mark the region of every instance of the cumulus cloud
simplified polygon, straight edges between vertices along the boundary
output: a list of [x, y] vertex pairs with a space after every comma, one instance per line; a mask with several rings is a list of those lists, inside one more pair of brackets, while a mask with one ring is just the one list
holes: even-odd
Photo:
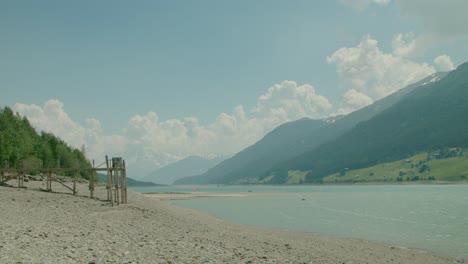
[[20, 103], [16, 103], [13, 107], [13, 110], [28, 118], [31, 124], [39, 131], [43, 131], [52, 133], [58, 136], [73, 147], [78, 148], [85, 144], [88, 156], [92, 158], [97, 157], [101, 157], [110, 152], [121, 155], [125, 152], [127, 141], [123, 136], [116, 135], [108, 136], [103, 136], [101, 125], [99, 121], [93, 118], [85, 120], [85, 124], [82, 125], [71, 119], [69, 115], [65, 112], [64, 104], [58, 100], [53, 99], [47, 101], [42, 107], [34, 104], [29, 105]]
[[258, 99], [258, 101], [255, 111], [264, 115], [278, 118], [282, 120], [292, 120], [306, 116], [314, 118], [322, 117], [328, 113], [332, 107], [327, 98], [316, 93], [315, 88], [309, 84], [299, 85], [293, 81], [285, 81], [280, 84], [276, 84], [268, 89], [268, 91]]
[[129, 169], [135, 177], [142, 177], [154, 169], [168, 164], [191, 155], [197, 155], [206, 157], [223, 156], [231, 155], [254, 143], [278, 125], [304, 117], [320, 118], [328, 116], [332, 106], [325, 97], [318, 94], [312, 85], [306, 84], [300, 85], [292, 81], [286, 81], [274, 85], [258, 98], [256, 106], [250, 111], [246, 111], [241, 105], [234, 108], [231, 113], [220, 113], [212, 123], [205, 125], [201, 124], [196, 117], [188, 117], [181, 119], [175, 119], [161, 120], [155, 112], [149, 112], [143, 115], [136, 115], [130, 118], [124, 129], [122, 134], [106, 135], [103, 131], [99, 120], [92, 118], [87, 119], [81, 124], [71, 119], [64, 109], [64, 104], [57, 100], [49, 100], [43, 106], [20, 104], [14, 105], [14, 110], [27, 117], [36, 129], [51, 132], [60, 137], [74, 147], [78, 148], [85, 144], [89, 157], [99, 160], [106, 154], [126, 157]]
[[351, 109], [359, 109], [373, 103], [373, 101], [370, 97], [363, 93], [357, 91], [353, 89], [351, 89], [344, 94], [343, 99], [346, 104], [347, 105], [351, 107]]
[[45, 131], [64, 135], [63, 139], [70, 143], [83, 142], [85, 133], [84, 128], [79, 125], [70, 118], [65, 112], [63, 103], [57, 100], [49, 100], [41, 107], [35, 104], [29, 105], [18, 103], [14, 105], [13, 109], [23, 115], [26, 115], [32, 124], [40, 124], [40, 128]]
[[434, 59], [434, 62], [440, 71], [450, 71], [455, 69], [455, 66], [451, 59], [448, 55], [444, 54], [444, 55], [439, 56]]
[[406, 57], [410, 57], [414, 55], [418, 51], [416, 43], [417, 41], [414, 34], [412, 33], [409, 33], [405, 34], [398, 34], [393, 37], [392, 42], [393, 53], [398, 56]]
[[408, 60], [403, 56], [396, 53], [385, 53], [378, 48], [378, 41], [369, 36], [365, 36], [356, 47], [345, 47], [338, 50], [327, 58], [327, 62], [336, 66], [338, 76], [341, 88], [343, 89], [343, 107], [338, 112], [345, 112], [358, 109], [360, 107], [382, 98], [435, 72], [434, 68], [426, 63], [418, 63]]

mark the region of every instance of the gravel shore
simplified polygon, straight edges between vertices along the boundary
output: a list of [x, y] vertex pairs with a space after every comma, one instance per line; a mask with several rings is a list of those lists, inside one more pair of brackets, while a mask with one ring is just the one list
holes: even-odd
[[[97, 187], [96, 196], [102, 199], [92, 199], [82, 196], [89, 195], [87, 183], [78, 183], [78, 196], [74, 196], [66, 189], [54, 184], [53, 190], [61, 193], [51, 193], [39, 191], [40, 187], [45, 189], [45, 182], [28, 180], [23, 189], [6, 187], [0, 187], [0, 263], [340, 263], [425, 263], [454, 263], [455, 261], [440, 258], [422, 251], [408, 249], [371, 243], [365, 241], [335, 238], [304, 233], [299, 233], [266, 229], [228, 223], [217, 218], [188, 209], [179, 208], [157, 199], [146, 197], [141, 194], [129, 192], [128, 204], [113, 207], [103, 199], [106, 191], [103, 187]], [[9, 184], [16, 185], [13, 179]]]

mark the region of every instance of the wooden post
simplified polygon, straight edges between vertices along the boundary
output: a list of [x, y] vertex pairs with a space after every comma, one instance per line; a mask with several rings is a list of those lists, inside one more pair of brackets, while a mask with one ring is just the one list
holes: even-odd
[[124, 185], [123, 168], [123, 160], [121, 165], [119, 162], [120, 179], [120, 202], [124, 204], [125, 202], [125, 196]]
[[5, 172], [6, 171], [3, 171], [8, 169], [7, 168], [7, 162], [6, 160], [4, 161], [5, 167], [4, 165], [4, 170], [3, 169], [1, 175], [0, 183], [4, 182], [4, 180], [6, 177], [4, 176]]
[[3, 183], [6, 179], [6, 175], [4, 174], [6, 174], [6, 170], [8, 170], [8, 162], [6, 159], [4, 162], [5, 166], [4, 164], [5, 168], [4, 166], [5, 171], [2, 171], [1, 177], [2, 179], [0, 181], [1, 182]]
[[95, 163], [93, 159], [92, 164], [92, 169], [90, 173], [89, 180], [90, 197], [90, 198], [94, 198], [94, 173]]
[[79, 165], [77, 164], [79, 164], [77, 160], [76, 163], [76, 169], [74, 170], [73, 183], [73, 195], [76, 195], [77, 194], [76, 187], [76, 182], [78, 173], [78, 169]]
[[47, 191], [50, 191], [51, 193], [52, 189], [52, 183], [51, 185], [52, 179], [51, 180], [52, 176], [52, 170], [49, 169], [49, 171], [46, 182], [47, 184]]
[[18, 188], [21, 188], [22, 186], [21, 182], [24, 172], [25, 166], [25, 162], [23, 159], [22, 164], [22, 170], [21, 168], [18, 172], [17, 178], [18, 176]]
[[76, 179], [78, 176], [79, 171], [80, 173], [80, 164], [77, 159], [76, 161], [76, 165], [75, 170], [73, 176], [73, 195], [75, 195], [79, 192], [76, 189]]
[[79, 172], [75, 171], [73, 181], [73, 195], [76, 195], [77, 194], [76, 187], [76, 183], [77, 173]]
[[106, 154], [106, 158], [107, 174], [107, 198], [110, 202], [111, 201], [112, 206], [114, 206], [114, 202], [112, 196], [112, 188], [111, 177], [112, 177], [110, 168], [109, 167], [109, 162], [108, 157]]
[[125, 160], [123, 160], [122, 173], [122, 182], [123, 189], [122, 189], [124, 193], [123, 203], [127, 204], [127, 186], [126, 169], [126, 165]]
[[[17, 176], [18, 184], [18, 188], [22, 187], [20, 185], [20, 179], [22, 172], [23, 171], [19, 170], [16, 172], [18, 173]], [[24, 166], [24, 159], [23, 161], [23, 168]]]
[[21, 174], [20, 187], [24, 187], [24, 182], [25, 174], [27, 173], [27, 169], [28, 165], [27, 161], [23, 160], [23, 173]]
[[115, 193], [115, 200], [117, 204], [118, 206], [119, 204], [119, 172], [118, 165], [117, 161], [116, 163], [113, 162], [114, 173], [114, 177]]

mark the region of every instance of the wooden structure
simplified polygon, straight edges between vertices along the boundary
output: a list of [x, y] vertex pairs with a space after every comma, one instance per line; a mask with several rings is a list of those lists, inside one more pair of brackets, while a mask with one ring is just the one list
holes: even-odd
[[[71, 191], [72, 191], [73, 195], [77, 195], [76, 183], [79, 172], [89, 173], [89, 185], [90, 197], [94, 199], [95, 183], [92, 176], [97, 172], [107, 172], [107, 182], [106, 186], [107, 192], [107, 201], [110, 201], [112, 205], [117, 204], [127, 204], [127, 185], [125, 161], [120, 157], [116, 158], [112, 158], [112, 164], [110, 164], [107, 156], [105, 157], [106, 161], [97, 167], [96, 168], [93, 161], [91, 168], [79, 168], [79, 166], [72, 168], [60, 168], [59, 163], [56, 168], [28, 168], [27, 162], [23, 161], [23, 166], [19, 169], [15, 169], [9, 168], [8, 160], [4, 162], [4, 168], [0, 168], [0, 185], [12, 179], [17, 178], [18, 180], [18, 188], [23, 188], [25, 175], [28, 173], [41, 173], [46, 176], [46, 191], [52, 191], [52, 182], [55, 181]], [[65, 173], [66, 172], [72, 172], [73, 178], [73, 182], [72, 186], [69, 186], [63, 181], [53, 174]], [[105, 164], [106, 164], [106, 167], [100, 167]]]

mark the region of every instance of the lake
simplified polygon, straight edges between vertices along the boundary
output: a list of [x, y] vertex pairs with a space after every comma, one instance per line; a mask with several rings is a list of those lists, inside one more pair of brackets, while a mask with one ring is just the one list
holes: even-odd
[[468, 185], [406, 185], [396, 186], [382, 185], [380, 186], [237, 186], [157, 187], [131, 188], [135, 192], [191, 192], [195, 190], [199, 192], [241, 193], [247, 195], [243, 197], [198, 198], [183, 200], [172, 200], [174, 204], [208, 213], [228, 221], [244, 224], [288, 230], [311, 232], [339, 237], [363, 239], [393, 245], [423, 249], [442, 256], [468, 259]]

